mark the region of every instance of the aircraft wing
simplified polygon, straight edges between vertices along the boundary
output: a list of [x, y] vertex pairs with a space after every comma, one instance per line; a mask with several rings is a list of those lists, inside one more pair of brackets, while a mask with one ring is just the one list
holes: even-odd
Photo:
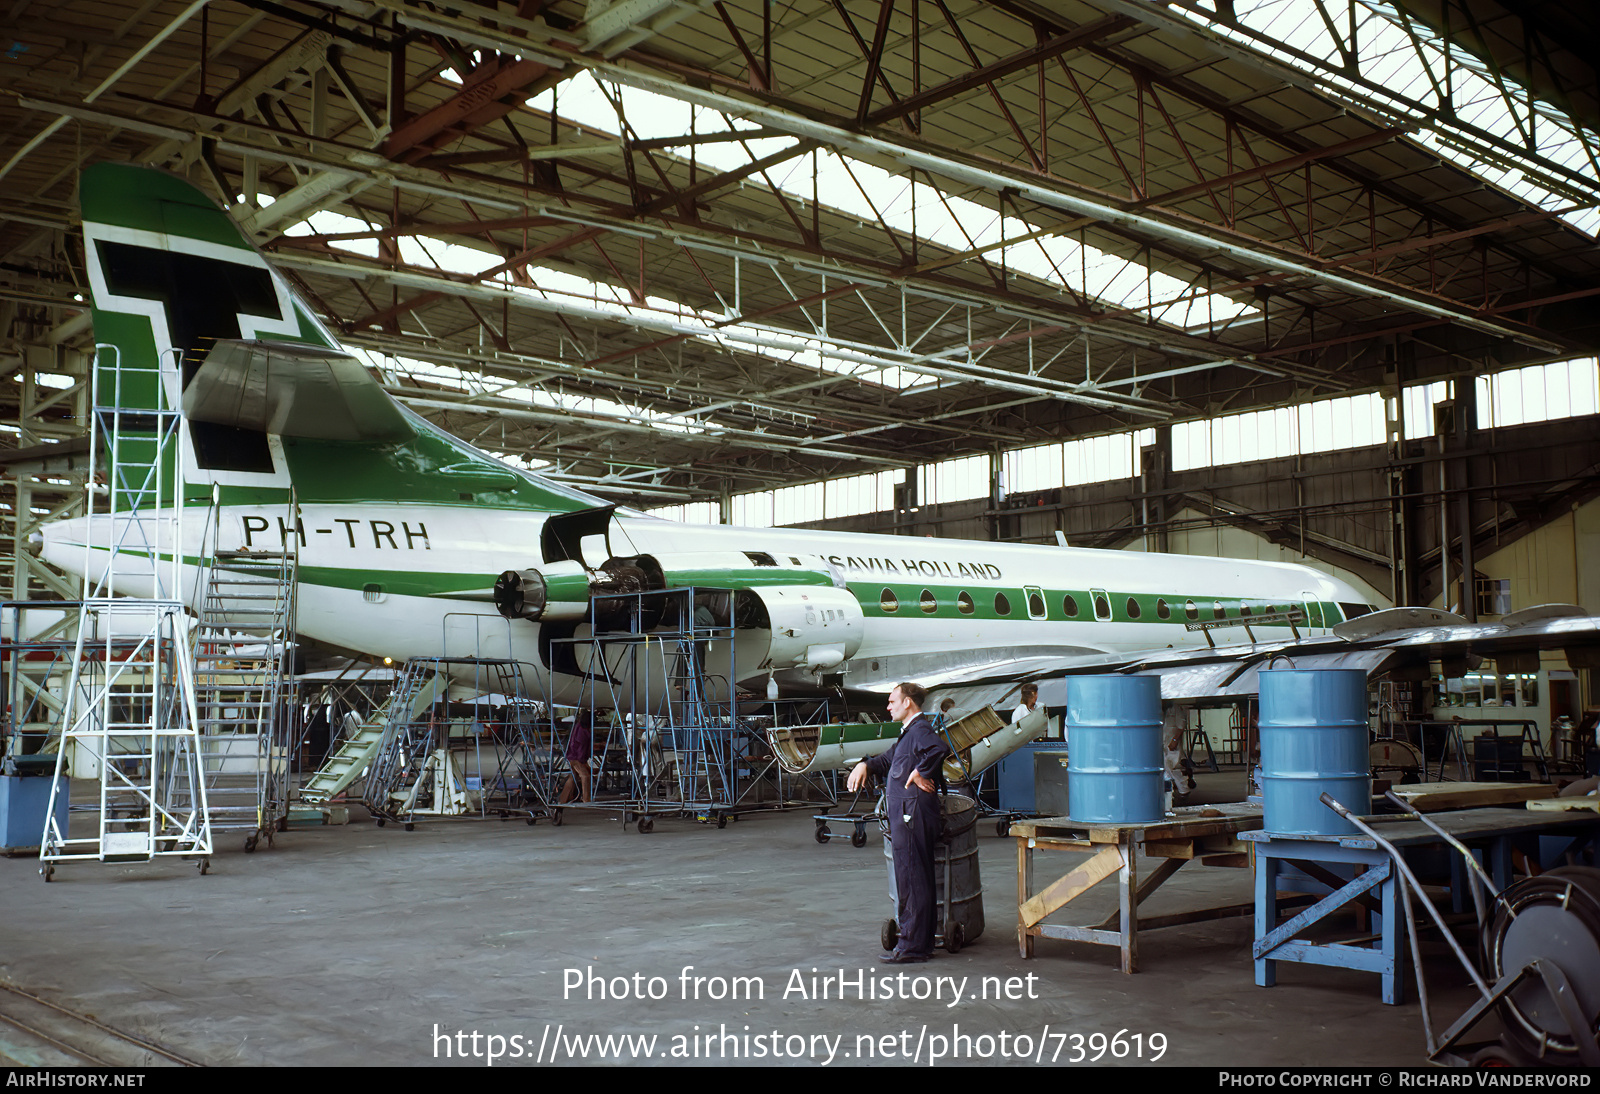
[[189, 419], [289, 436], [338, 441], [399, 442], [411, 438], [415, 432], [402, 411], [356, 358], [322, 346], [288, 342], [218, 339], [183, 392], [182, 410]]
[[[1269, 666], [1303, 668], [1361, 668], [1370, 678], [1439, 661], [1468, 667], [1493, 659], [1507, 672], [1537, 672], [1540, 651], [1560, 648], [1573, 668], [1600, 668], [1600, 618], [1572, 605], [1542, 605], [1513, 613], [1491, 623], [1470, 623], [1460, 616], [1427, 608], [1396, 608], [1369, 614], [1335, 626], [1334, 634], [1250, 643], [1220, 643], [1213, 647], [1162, 648], [1128, 653], [1018, 648], [980, 660], [970, 655], [949, 665], [903, 666], [927, 671], [898, 673], [898, 678], [915, 680], [937, 693], [934, 699], [955, 698], [959, 709], [968, 710], [991, 704], [1002, 710], [1015, 703], [1022, 682], [1038, 683], [1042, 705], [1064, 705], [1066, 680], [1075, 675], [1119, 673], [1160, 676], [1163, 699], [1227, 698], [1254, 695], [1259, 691], [1258, 673]], [[887, 692], [894, 684], [872, 679], [852, 683], [852, 689]]]

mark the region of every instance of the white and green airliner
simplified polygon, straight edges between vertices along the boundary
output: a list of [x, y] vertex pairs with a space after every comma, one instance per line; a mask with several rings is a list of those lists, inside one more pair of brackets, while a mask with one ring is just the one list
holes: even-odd
[[[399, 406], [333, 337], [218, 205], [181, 178], [140, 167], [102, 163], [83, 173], [80, 200], [103, 404], [118, 368], [122, 407], [156, 406], [155, 376], [183, 417], [184, 502], [196, 515], [184, 525], [185, 595], [198, 610], [200, 563], [217, 552], [294, 550], [298, 556], [298, 629], [302, 638], [375, 657], [508, 657], [533, 667], [548, 695], [569, 702], [593, 688], [606, 648], [587, 643], [596, 596], [669, 587], [695, 587], [718, 630], [705, 648], [710, 671], [763, 694], [814, 695], [836, 688], [880, 694], [903, 678], [949, 687], [1127, 660], [1132, 651], [1180, 651], [1209, 643], [1190, 623], [1250, 622], [1252, 640], [1309, 639], [1372, 609], [1352, 586], [1308, 566], [1217, 558], [821, 531], [685, 525], [636, 513], [499, 462]], [[43, 533], [43, 556], [57, 567], [92, 577], [106, 565], [122, 514], [55, 522]], [[151, 578], [123, 559], [116, 564], [117, 592], [149, 596]], [[644, 624], [679, 631], [688, 624], [669, 613]], [[669, 671], [665, 652], [651, 679], [659, 691]]]

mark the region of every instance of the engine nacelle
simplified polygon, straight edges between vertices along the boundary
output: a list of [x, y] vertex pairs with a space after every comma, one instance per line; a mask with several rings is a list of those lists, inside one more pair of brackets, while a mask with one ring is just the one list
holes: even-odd
[[775, 555], [764, 552], [719, 551], [715, 552], [677, 552], [642, 555], [628, 561], [647, 569], [653, 568], [662, 588], [746, 589], [764, 586], [844, 586], [844, 579], [837, 567], [818, 555]]
[[497, 610], [507, 619], [521, 618], [534, 621], [582, 619], [588, 614], [591, 591], [591, 580], [588, 571], [575, 560], [547, 564], [537, 569], [504, 571], [494, 585], [493, 597]]
[[[860, 648], [865, 628], [864, 615], [854, 595], [848, 589], [829, 586], [762, 586], [741, 591], [736, 626], [768, 630], [771, 636], [758, 671], [772, 673], [798, 670], [812, 675], [832, 672]], [[749, 663], [741, 650], [741, 669]]]

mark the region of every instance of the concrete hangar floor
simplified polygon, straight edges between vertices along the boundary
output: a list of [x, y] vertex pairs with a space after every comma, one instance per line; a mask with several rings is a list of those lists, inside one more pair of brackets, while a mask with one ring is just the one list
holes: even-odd
[[[130, 865], [66, 865], [45, 885], [32, 858], [0, 859], [0, 980], [194, 1061], [214, 1065], [480, 1065], [497, 1048], [506, 1067], [551, 1060], [552, 1044], [601, 1056], [590, 1035], [654, 1035], [655, 1062], [783, 1064], [859, 1064], [869, 1042], [877, 1062], [926, 1061], [941, 1044], [962, 1063], [1076, 1062], [1124, 1065], [1419, 1065], [1426, 1059], [1420, 1014], [1408, 972], [1404, 1005], [1382, 1006], [1376, 975], [1282, 963], [1275, 988], [1253, 985], [1248, 917], [1141, 933], [1139, 974], [1120, 974], [1114, 949], [1040, 940], [1034, 960], [1020, 959], [1014, 937], [1015, 841], [979, 826], [987, 928], [977, 943], [919, 966], [879, 966], [878, 927], [890, 907], [878, 833], [860, 850], [841, 839], [819, 846], [806, 812], [750, 815], [724, 829], [664, 819], [649, 836], [622, 829], [613, 815], [570, 812], [563, 828], [490, 819], [419, 823], [414, 832], [364, 822], [284, 833], [273, 848], [247, 856], [232, 842], [213, 857], [208, 877], [178, 859]], [[1251, 899], [1247, 869], [1184, 868], [1145, 905], [1154, 914]], [[0, 1063], [82, 1062], [0, 1021]], [[1430, 962], [1436, 1019], [1447, 1023], [1465, 1010], [1470, 994], [1451, 964]], [[0, 1017], [26, 1015], [33, 1002], [0, 990]], [[1095, 918], [1114, 908], [1115, 887], [1101, 886], [1086, 909]], [[116, 1045], [95, 1050], [108, 1060], [138, 1064], [142, 1053]], [[614, 987], [637, 988], [661, 999], [612, 998]], [[606, 998], [590, 998], [589, 972], [609, 982]], [[905, 982], [876, 986], [871, 981], [905, 972]], [[1020, 998], [981, 999], [985, 978], [992, 991]], [[81, 1044], [87, 1026], [57, 1036]], [[884, 998], [922, 990], [943, 998]], [[1125, 1057], [1110, 1055], [1119, 1030]]]

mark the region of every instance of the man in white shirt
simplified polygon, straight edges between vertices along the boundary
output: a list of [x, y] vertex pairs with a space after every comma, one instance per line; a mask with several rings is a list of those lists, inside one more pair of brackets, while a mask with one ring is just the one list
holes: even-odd
[[1011, 716], [1011, 724], [1015, 724], [1023, 718], [1034, 711], [1037, 707], [1038, 691], [1037, 685], [1029, 683], [1022, 686], [1020, 698], [1020, 705], [1016, 707]]

